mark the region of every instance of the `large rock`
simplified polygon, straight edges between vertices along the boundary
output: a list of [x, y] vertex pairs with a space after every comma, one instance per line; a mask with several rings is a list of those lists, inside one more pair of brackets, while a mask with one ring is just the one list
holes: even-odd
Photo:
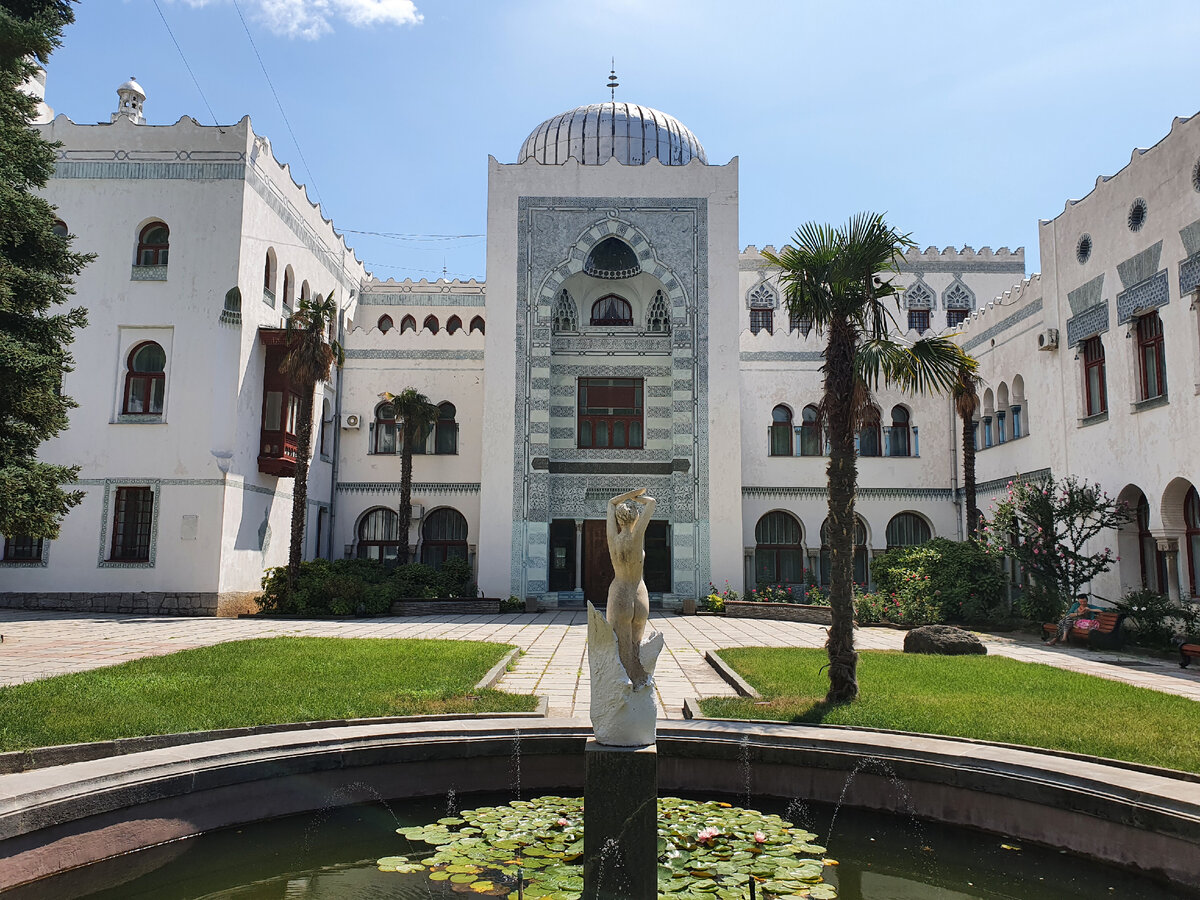
[[948, 625], [929, 625], [916, 628], [907, 633], [904, 640], [904, 651], [908, 653], [918, 653], [950, 655], [987, 654], [987, 649], [976, 635], [957, 627]]

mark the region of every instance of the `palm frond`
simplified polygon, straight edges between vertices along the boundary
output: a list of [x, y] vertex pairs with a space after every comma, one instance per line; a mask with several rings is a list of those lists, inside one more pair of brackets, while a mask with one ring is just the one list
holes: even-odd
[[873, 390], [877, 390], [881, 384], [895, 387], [913, 394], [928, 394], [952, 391], [959, 380], [961, 371], [975, 372], [978, 364], [950, 339], [941, 335], [906, 343], [890, 338], [880, 338], [864, 341], [857, 350], [855, 361], [857, 377]]

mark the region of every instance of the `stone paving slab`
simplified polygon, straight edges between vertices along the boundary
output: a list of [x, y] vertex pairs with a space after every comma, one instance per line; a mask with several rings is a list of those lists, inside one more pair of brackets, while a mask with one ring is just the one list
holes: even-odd
[[[577, 611], [337, 620], [183, 618], [0, 609], [0, 686], [228, 641], [277, 636], [468, 639], [514, 644], [524, 653], [496, 685], [500, 690], [548, 696], [550, 716], [587, 717], [589, 700], [586, 652], [586, 613]], [[686, 697], [733, 696], [733, 691], [704, 660], [705, 651], [744, 646], [823, 647], [826, 628], [814, 624], [662, 613], [652, 615], [651, 625], [664, 633], [665, 646], [657, 668], [657, 697], [661, 716], [680, 719]], [[1041, 663], [1200, 700], [1200, 668], [1184, 670], [1171, 661], [1113, 652], [1096, 652], [1074, 647], [1046, 647], [1032, 635], [982, 635], [990, 653]], [[857, 629], [856, 642], [859, 649], [901, 649], [904, 632], [885, 628]]]

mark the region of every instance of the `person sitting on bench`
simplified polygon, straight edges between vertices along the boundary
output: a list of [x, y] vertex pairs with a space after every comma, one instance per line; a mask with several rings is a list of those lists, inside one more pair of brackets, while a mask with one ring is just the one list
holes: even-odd
[[1081, 593], [1076, 597], [1077, 602], [1076, 606], [1070, 609], [1059, 621], [1055, 635], [1046, 644], [1051, 645], [1061, 642], [1066, 644], [1072, 628], [1078, 620], [1087, 618], [1089, 613], [1087, 594]]

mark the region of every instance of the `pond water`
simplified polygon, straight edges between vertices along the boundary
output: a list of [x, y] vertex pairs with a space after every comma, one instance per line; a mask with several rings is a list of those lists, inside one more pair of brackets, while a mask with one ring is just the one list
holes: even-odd
[[[473, 795], [450, 800], [457, 808], [448, 809], [446, 799], [365, 804], [223, 830], [129, 854], [20, 889], [12, 894], [13, 900], [87, 898], [98, 900], [426, 900], [437, 897], [480, 896], [463, 885], [430, 881], [426, 875], [379, 871], [377, 859], [409, 852], [412, 846], [395, 829], [428, 825], [458, 810], [509, 803], [511, 795]], [[895, 816], [841, 809], [795, 801], [756, 800], [757, 809], [778, 815], [814, 833], [839, 865], [824, 868], [826, 882], [836, 887], [840, 900], [954, 900], [1008, 898], [1027, 900], [1112, 897], [1124, 900], [1165, 900], [1200, 897], [1200, 893], [1179, 893], [1135, 874], [1057, 852], [978, 832]]]

